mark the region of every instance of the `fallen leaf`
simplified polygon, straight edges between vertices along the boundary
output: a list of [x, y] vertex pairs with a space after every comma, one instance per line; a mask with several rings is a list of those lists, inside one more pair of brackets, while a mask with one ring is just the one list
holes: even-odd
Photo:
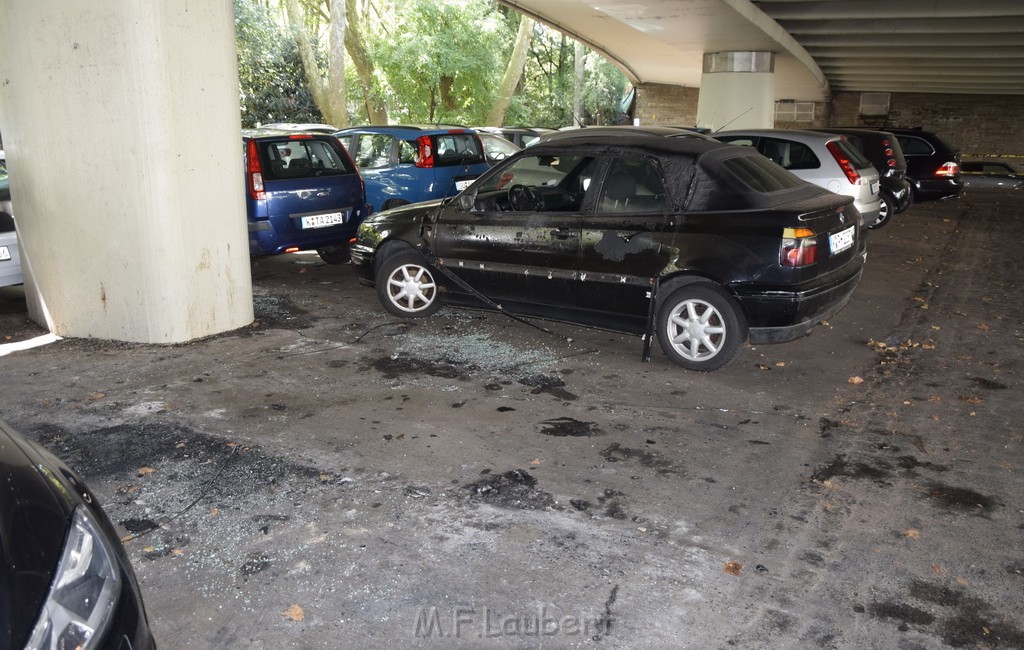
[[284, 616], [289, 619], [296, 622], [304, 620], [304, 612], [302, 607], [297, 604], [294, 604], [287, 608], [283, 613]]
[[94, 392], [86, 397], [86, 400], [92, 401], [101, 399], [107, 396], [106, 394], [101, 392]]
[[177, 444], [174, 447], [180, 449], [186, 447], [186, 444], [182, 442]]
[[916, 302], [921, 302], [921, 303], [925, 302], [925, 298], [920, 296], [914, 296], [913, 299]]
[[959, 399], [961, 401], [970, 404], [979, 404], [984, 402], [983, 399], [976, 396], [960, 396]]
[[321, 482], [325, 482], [331, 480], [331, 476], [328, 474], [321, 473], [320, 475], [319, 473], [319, 479]]
[[941, 326], [936, 325], [932, 325], [931, 328], [932, 330], [937, 331], [941, 330]]
[[211, 508], [209, 512], [210, 516], [217, 516], [219, 513], [219, 509], [215, 508]]
[[984, 323], [980, 323], [976, 326], [978, 330], [983, 331], [988, 331], [990, 330], [990, 326]]
[[775, 366], [779, 367], [783, 367], [785, 366], [785, 362], [780, 361], [775, 363]]
[[147, 546], [142, 550], [146, 553], [151, 553], [156, 550], [156, 546]]
[[123, 543], [127, 543], [133, 540], [133, 535], [129, 534], [124, 536], [122, 536], [119, 540]]
[[541, 465], [543, 461], [539, 459], [535, 459], [531, 461], [531, 465]]
[[741, 563], [734, 561], [729, 561], [724, 564], [724, 571], [729, 574], [737, 576], [741, 575], [742, 570], [743, 566]]
[[769, 370], [771, 369], [768, 365], [760, 363], [756, 364], [756, 367], [761, 370]]
[[236, 447], [240, 446], [240, 443], [236, 443], [232, 442], [230, 443], [226, 443], [226, 446], [231, 447]]
[[969, 584], [968, 580], [962, 577], [959, 576], [955, 578], [956, 582], [962, 586], [965, 586]]
[[919, 539], [921, 534], [919, 530], [913, 529], [908, 529], [903, 531], [903, 535], [910, 539]]
[[938, 575], [945, 576], [946, 572], [944, 568], [941, 564], [931, 564], [931, 570]]
[[155, 469], [148, 467], [142, 467], [137, 470], [137, 474], [140, 476], [143, 476], [151, 474], [155, 472]]
[[858, 376], [853, 376], [848, 379], [848, 383], [855, 385], [863, 384], [864, 380], [862, 377]]
[[183, 549], [177, 548], [173, 549], [172, 548], [171, 554], [175, 556], [179, 556], [184, 554], [184, 553]]
[[308, 270], [304, 268], [300, 268], [299, 273], [302, 274], [306, 273], [307, 271]]

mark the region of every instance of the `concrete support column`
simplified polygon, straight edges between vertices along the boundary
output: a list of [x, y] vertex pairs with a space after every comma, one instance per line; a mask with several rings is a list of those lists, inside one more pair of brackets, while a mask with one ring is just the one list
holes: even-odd
[[704, 54], [703, 69], [697, 112], [697, 126], [718, 130], [723, 129], [772, 128], [774, 124], [774, 54], [770, 52], [718, 52]]
[[11, 179], [12, 202], [32, 285], [26, 285], [32, 317], [58, 335], [156, 343], [182, 342], [241, 327], [253, 321], [252, 290], [246, 228], [233, 11], [229, 0], [0, 0], [0, 122]]

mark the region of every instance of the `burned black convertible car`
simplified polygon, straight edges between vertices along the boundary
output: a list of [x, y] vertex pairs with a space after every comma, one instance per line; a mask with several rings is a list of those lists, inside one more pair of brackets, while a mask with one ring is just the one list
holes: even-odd
[[866, 253], [863, 221], [850, 199], [810, 185], [749, 148], [699, 140], [635, 136], [534, 145], [497, 166], [456, 197], [382, 212], [364, 222], [352, 251], [352, 265], [362, 283], [376, 286], [384, 308], [404, 318], [428, 316], [445, 303], [502, 310], [510, 313], [646, 335], [648, 343], [654, 330], [667, 357], [688, 369], [716, 370], [734, 359], [744, 342], [782, 342], [806, 335], [815, 324], [839, 311], [849, 300], [860, 279]]
[[71, 648], [116, 648], [120, 650], [147, 650], [155, 647], [136, 579], [117, 533], [90, 490], [72, 470], [40, 446], [26, 439], [0, 420], [0, 648], [52, 649]]

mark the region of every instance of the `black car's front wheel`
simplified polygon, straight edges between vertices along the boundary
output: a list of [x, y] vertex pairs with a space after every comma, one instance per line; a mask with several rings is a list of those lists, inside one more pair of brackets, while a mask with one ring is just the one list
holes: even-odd
[[688, 369], [706, 372], [722, 368], [735, 358], [747, 337], [747, 326], [740, 308], [730, 296], [716, 286], [704, 282], [682, 286], [660, 302], [657, 321], [659, 342], [666, 355], [674, 362]]
[[420, 253], [414, 250], [407, 250], [392, 255], [383, 260], [376, 276], [376, 286], [381, 303], [388, 312], [398, 317], [424, 317], [434, 314], [441, 306], [438, 291], [438, 286], [432, 270]]

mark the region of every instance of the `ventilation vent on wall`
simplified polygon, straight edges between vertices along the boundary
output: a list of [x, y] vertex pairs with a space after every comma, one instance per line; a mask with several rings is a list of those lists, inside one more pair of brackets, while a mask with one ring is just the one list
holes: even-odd
[[860, 115], [865, 116], [888, 116], [890, 93], [861, 93], [860, 98]]
[[814, 121], [815, 113], [815, 102], [804, 102], [788, 100], [775, 102], [775, 123], [805, 122], [809, 123]]

